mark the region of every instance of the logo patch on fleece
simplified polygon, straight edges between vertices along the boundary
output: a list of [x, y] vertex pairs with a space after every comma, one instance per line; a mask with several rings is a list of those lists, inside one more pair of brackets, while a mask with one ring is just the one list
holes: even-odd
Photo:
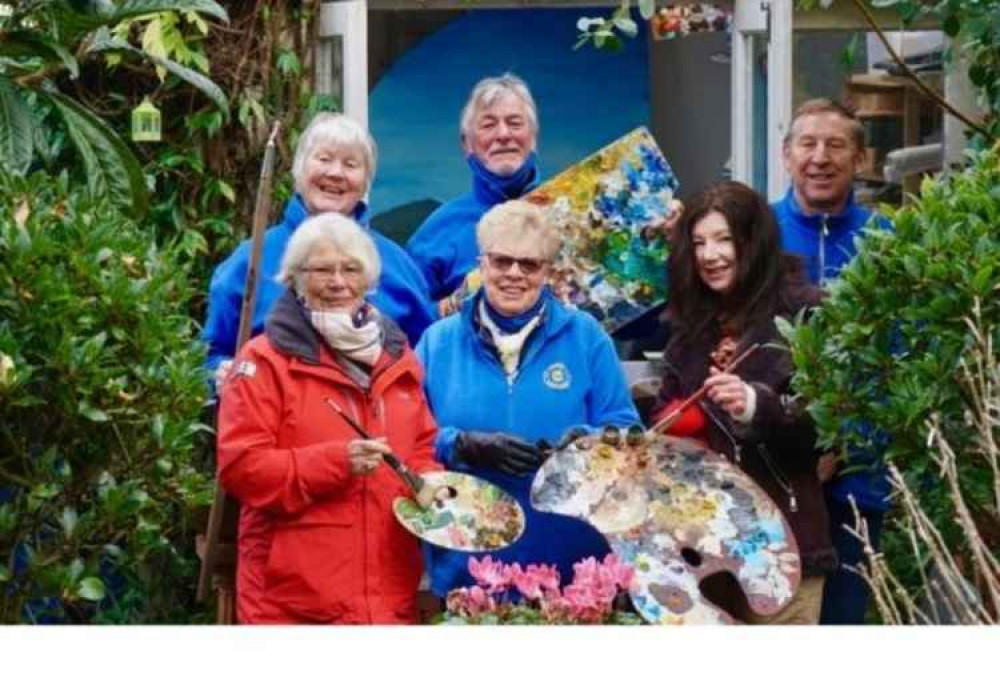
[[568, 368], [561, 362], [557, 362], [546, 368], [543, 375], [543, 381], [547, 387], [556, 390], [565, 390], [569, 388], [571, 383], [571, 377]]

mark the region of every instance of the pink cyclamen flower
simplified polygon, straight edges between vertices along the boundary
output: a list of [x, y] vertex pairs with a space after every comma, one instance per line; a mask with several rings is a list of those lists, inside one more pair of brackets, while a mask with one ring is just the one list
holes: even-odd
[[469, 589], [466, 607], [468, 614], [472, 617], [476, 617], [482, 614], [492, 612], [496, 610], [496, 604], [494, 600], [482, 587], [474, 586]]
[[624, 563], [614, 554], [608, 554], [605, 558], [602, 564], [613, 582], [615, 582], [622, 590], [628, 590], [634, 577], [634, 568]]
[[479, 560], [471, 556], [468, 562], [469, 572], [479, 585], [483, 586], [491, 593], [498, 593], [509, 587], [511, 580], [509, 570], [502, 561], [493, 561], [491, 557], [488, 555]]

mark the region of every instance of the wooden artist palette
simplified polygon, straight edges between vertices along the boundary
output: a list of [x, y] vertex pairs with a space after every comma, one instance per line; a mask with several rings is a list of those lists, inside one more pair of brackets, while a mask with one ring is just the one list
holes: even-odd
[[791, 600], [802, 577], [797, 544], [780, 510], [761, 488], [737, 467], [697, 442], [658, 435], [635, 446], [610, 447], [597, 436], [585, 436], [549, 458], [540, 469], [532, 485], [531, 503], [539, 511], [568, 515], [585, 520], [605, 535], [613, 551], [637, 572], [629, 593], [638, 612], [648, 622], [666, 624], [733, 623], [737, 620], [702, 595], [701, 580], [728, 571], [746, 596], [750, 610], [763, 616], [775, 614]]
[[426, 484], [445, 490], [450, 489], [454, 497], [442, 498], [426, 509], [422, 509], [413, 499], [400, 497], [394, 500], [393, 509], [397, 520], [412, 534], [429, 543], [452, 550], [472, 552], [494, 551], [506, 547], [516, 541], [524, 531], [525, 523], [524, 513], [515, 499], [490, 482], [459, 472], [439, 471], [420, 474]]

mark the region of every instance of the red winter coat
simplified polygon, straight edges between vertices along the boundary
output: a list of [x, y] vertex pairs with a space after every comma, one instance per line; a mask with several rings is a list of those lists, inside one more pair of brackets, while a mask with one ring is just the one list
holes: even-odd
[[359, 434], [323, 401], [330, 397], [373, 437], [385, 437], [398, 457], [417, 473], [441, 468], [432, 458], [436, 429], [422, 390], [423, 373], [403, 334], [391, 321], [383, 321], [385, 344], [367, 390], [356, 382], [309, 323], [299, 302], [289, 292], [275, 306], [264, 333], [250, 341], [235, 360], [233, 374], [222, 390], [218, 440], [219, 479], [223, 488], [241, 502], [238, 548], [237, 613], [240, 623], [412, 623], [416, 621], [416, 591], [423, 570], [418, 541], [397, 523], [391, 508], [394, 498], [409, 493], [400, 478], [385, 464], [366, 476], [351, 475], [346, 445]]

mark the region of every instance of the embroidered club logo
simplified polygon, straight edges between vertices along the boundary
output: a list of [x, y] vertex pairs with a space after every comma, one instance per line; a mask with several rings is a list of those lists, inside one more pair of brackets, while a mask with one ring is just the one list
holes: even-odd
[[543, 377], [543, 381], [547, 387], [557, 390], [564, 390], [569, 388], [571, 381], [571, 376], [566, 366], [563, 363], [559, 362], [549, 366], [544, 372]]

